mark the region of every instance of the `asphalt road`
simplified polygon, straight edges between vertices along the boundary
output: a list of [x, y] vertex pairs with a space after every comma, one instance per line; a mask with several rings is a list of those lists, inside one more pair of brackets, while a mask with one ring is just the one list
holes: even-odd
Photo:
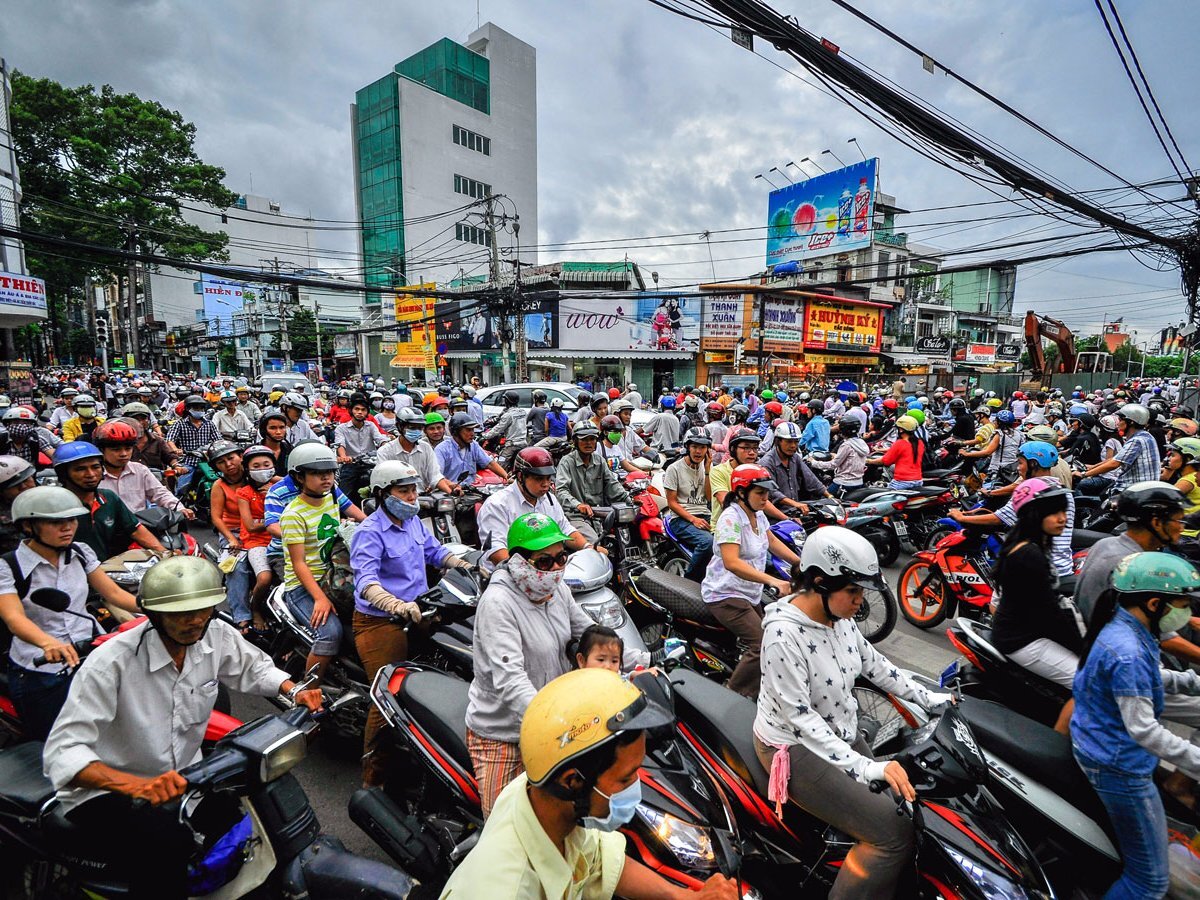
[[[360, 785], [358, 760], [353, 749], [335, 742], [318, 740], [310, 750], [309, 755], [294, 772], [302, 783], [325, 831], [337, 837], [353, 852], [385, 862], [392, 862], [366, 834], [350, 821], [347, 812], [348, 799]], [[901, 616], [894, 632], [876, 647], [899, 665], [935, 678], [957, 655], [944, 636], [945, 625], [926, 631], [913, 627]], [[233, 700], [233, 714], [244, 720], [275, 713], [276, 708], [262, 698], [235, 696]], [[886, 570], [886, 578], [894, 590], [902, 565], [907, 563], [908, 555], [902, 554], [899, 564]]]

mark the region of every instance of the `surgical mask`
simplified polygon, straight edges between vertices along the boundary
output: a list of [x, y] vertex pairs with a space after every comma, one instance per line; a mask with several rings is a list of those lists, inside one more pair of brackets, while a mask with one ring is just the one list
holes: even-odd
[[275, 473], [274, 469], [260, 469], [258, 470], [250, 470], [248, 474], [251, 480], [257, 484], [266, 484], [274, 477]]
[[418, 503], [405, 501], [395, 497], [389, 496], [384, 498], [384, 507], [387, 513], [402, 522], [406, 521], [419, 514], [420, 507]]
[[423, 435], [423, 431], [420, 429], [404, 429], [404, 435], [405, 439], [412, 443], [418, 442]]
[[205, 411], [200, 409], [192, 409], [187, 411], [191, 418], [197, 420], [202, 420], [205, 416]]
[[565, 568], [544, 572], [538, 570], [519, 554], [513, 554], [508, 561], [507, 570], [518, 590], [533, 603], [540, 605], [550, 600], [554, 595], [562, 581], [565, 574]]
[[93, 406], [75, 406], [76, 411], [81, 418], [88, 419], [95, 417], [96, 408]]
[[582, 819], [582, 827], [595, 829], [606, 832], [614, 832], [631, 821], [642, 798], [641, 783], [640, 779], [634, 781], [630, 786], [611, 795], [607, 795], [593, 786], [594, 791], [609, 801], [609, 813], [603, 819], [588, 815]]
[[395, 406], [394, 402], [385, 402], [381, 405], [383, 409], [389, 411], [394, 410]]
[[1191, 616], [1191, 609], [1187, 607], [1176, 607], [1170, 604], [1167, 610], [1158, 621], [1159, 634], [1167, 634], [1177, 631], [1189, 623]]
[[622, 435], [620, 432], [608, 432], [606, 436], [609, 442], [613, 444], [617, 444], [621, 441]]

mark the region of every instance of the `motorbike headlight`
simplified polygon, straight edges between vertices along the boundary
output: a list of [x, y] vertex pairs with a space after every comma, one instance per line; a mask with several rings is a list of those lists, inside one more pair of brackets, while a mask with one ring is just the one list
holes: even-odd
[[142, 571], [122, 571], [124, 572], [109, 573], [112, 581], [124, 587], [132, 587], [136, 588], [141, 583]]
[[437, 513], [449, 513], [454, 512], [456, 505], [455, 499], [451, 497], [445, 497], [437, 499]]
[[1029, 900], [1030, 896], [1025, 889], [1002, 874], [981, 865], [952, 848], [946, 847], [947, 853], [988, 900]]
[[637, 508], [631, 505], [626, 506], [620, 506], [616, 507], [616, 520], [617, 524], [624, 525], [631, 524], [635, 521]]
[[624, 623], [624, 610], [616, 596], [611, 596], [602, 602], [591, 604], [580, 604], [585, 612], [599, 625], [616, 629]]
[[680, 863], [688, 867], [704, 869], [717, 869], [717, 861], [710, 828], [688, 823], [672, 815], [641, 804], [637, 808], [637, 816], [671, 852]]
[[267, 783], [278, 778], [302, 761], [306, 754], [307, 746], [307, 738], [303, 732], [293, 729], [273, 743], [262, 750], [259, 762], [261, 782]]

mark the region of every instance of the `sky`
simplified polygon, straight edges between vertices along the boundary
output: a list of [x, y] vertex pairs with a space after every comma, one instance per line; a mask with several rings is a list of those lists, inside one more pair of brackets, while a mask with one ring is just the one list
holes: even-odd
[[[911, 213], [896, 223], [913, 241], [951, 251], [1083, 231], [1007, 202], [950, 210], [933, 208], [1005, 199], [916, 154], [826, 91], [761, 38], [751, 54], [706, 25], [680, 18], [644, 0], [307, 0], [205, 0], [7, 0], [0, 24], [0, 52], [14, 69], [70, 84], [109, 84], [175, 108], [198, 127], [197, 148], [206, 161], [224, 167], [231, 190], [268, 196], [292, 213], [342, 221], [355, 218], [349, 110], [355, 90], [387, 73], [397, 61], [445, 36], [462, 42], [479, 22], [493, 22], [536, 48], [538, 72], [539, 237], [541, 260], [629, 257], [660, 274], [662, 287], [749, 276], [763, 269], [768, 186], [758, 173], [784, 184], [771, 170], [810, 156], [828, 168], [862, 159], [854, 145], [880, 161], [880, 189]], [[1175, 176], [1142, 111], [1091, 0], [927, 0], [919, 5], [853, 0], [859, 9], [1135, 184]], [[858, 60], [1078, 191], [1120, 188], [1120, 182], [1065, 151], [943, 74], [924, 72], [920, 59], [826, 0], [774, 0], [774, 6]], [[1064, 320], [1076, 333], [1096, 333], [1103, 322], [1121, 318], [1141, 342], [1184, 317], [1177, 273], [1152, 270], [1153, 261], [1121, 251], [1020, 267], [1014, 313], [1030, 309]], [[1190, 163], [1200, 167], [1200, 120], [1187, 113], [1198, 74], [1192, 39], [1200, 30], [1200, 5], [1188, 0], [1114, 0], [1165, 116]], [[352, 230], [320, 232], [331, 266], [358, 247]], [[1112, 206], [1146, 199], [1126, 189], [1091, 195]], [[974, 261], [1043, 250], [1034, 246], [954, 258]], [[1156, 215], [1186, 222], [1190, 206], [1160, 204]], [[1186, 192], [1177, 182], [1153, 189], [1165, 200], [1180, 200]], [[569, 242], [608, 241], [610, 248], [589, 254]], [[1100, 242], [1097, 235], [1048, 249]], [[646, 236], [683, 235], [652, 242]]]

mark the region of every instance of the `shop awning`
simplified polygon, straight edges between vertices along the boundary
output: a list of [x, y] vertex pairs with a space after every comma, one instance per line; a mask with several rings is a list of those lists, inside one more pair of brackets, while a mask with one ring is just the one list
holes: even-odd
[[697, 354], [693, 351], [664, 351], [644, 350], [596, 351], [582, 350], [548, 350], [538, 349], [539, 357], [547, 358], [592, 359], [655, 359], [678, 360], [693, 360]]

